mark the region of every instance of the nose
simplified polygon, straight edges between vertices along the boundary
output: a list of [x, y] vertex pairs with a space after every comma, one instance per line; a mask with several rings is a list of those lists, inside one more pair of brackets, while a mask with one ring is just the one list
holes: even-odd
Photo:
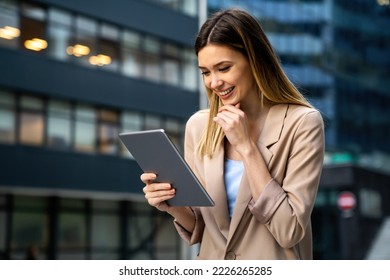
[[210, 86], [209, 84], [210, 89], [215, 90], [219, 88], [223, 83], [223, 82], [219, 77], [219, 76], [215, 74], [211, 74], [210, 81]]

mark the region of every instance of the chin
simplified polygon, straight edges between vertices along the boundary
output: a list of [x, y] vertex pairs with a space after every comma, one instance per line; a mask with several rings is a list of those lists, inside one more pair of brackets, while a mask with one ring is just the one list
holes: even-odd
[[223, 105], [230, 105], [234, 106], [240, 102], [233, 100], [222, 100]]

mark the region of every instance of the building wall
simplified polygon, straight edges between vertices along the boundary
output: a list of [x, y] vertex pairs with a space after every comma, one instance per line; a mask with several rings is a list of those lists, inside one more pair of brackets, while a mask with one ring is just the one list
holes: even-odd
[[[289, 0], [208, 0], [210, 12], [225, 8], [234, 7], [244, 8], [256, 16], [264, 29], [281, 60], [284, 69], [291, 80], [321, 113], [325, 121], [326, 147], [325, 164], [315, 207], [313, 212], [314, 254], [317, 259], [363, 258], [379, 225], [388, 212], [384, 206], [389, 194], [387, 190], [389, 185], [389, 148], [388, 141], [390, 137], [389, 92], [390, 87], [388, 78], [390, 34], [384, 26], [388, 26], [390, 7], [388, 1], [308, 0], [299, 1]], [[344, 190], [353, 191], [359, 199], [352, 226], [359, 236], [353, 239], [342, 233], [347, 223], [337, 205], [337, 197]]]
[[149, 1], [55, 1], [0, 1], [0, 59], [2, 66], [0, 81], [0, 167], [3, 171], [0, 180], [0, 258], [21, 259], [30, 245], [38, 246], [41, 259], [181, 259], [182, 245], [174, 230], [171, 218], [157, 211], [145, 202], [139, 177], [142, 171], [118, 139], [118, 132], [125, 131], [164, 128], [179, 149], [183, 148], [185, 122], [189, 116], [199, 108], [198, 73], [192, 45], [198, 26], [196, 13], [192, 15]]
[[390, 150], [387, 140], [390, 136], [390, 114], [387, 109], [390, 103], [388, 72], [390, 65], [389, 51], [390, 41], [390, 33], [382, 27], [390, 24], [390, 10], [389, 5], [379, 5], [382, 1], [353, 1], [335, 0], [333, 8], [334, 44], [331, 59], [333, 65], [332, 69], [337, 80], [336, 84], [337, 98], [335, 105], [337, 117], [337, 142], [339, 146], [356, 153], [371, 153], [377, 151], [389, 154]]

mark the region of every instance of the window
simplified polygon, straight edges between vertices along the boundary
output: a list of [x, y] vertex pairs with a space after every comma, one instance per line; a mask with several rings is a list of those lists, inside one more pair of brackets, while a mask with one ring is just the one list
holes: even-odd
[[59, 259], [85, 259], [86, 235], [86, 214], [79, 212], [73, 212], [65, 213], [67, 212], [59, 214], [59, 255]]
[[163, 81], [168, 84], [176, 86], [179, 86], [180, 80], [180, 74], [181, 62], [179, 49], [175, 46], [170, 44], [165, 44], [163, 50]]
[[61, 213], [60, 216], [60, 235], [59, 242], [60, 248], [64, 249], [68, 249], [76, 251], [75, 249], [80, 247], [84, 247], [86, 244], [85, 238], [86, 228], [86, 221], [84, 213]]
[[47, 40], [45, 34], [45, 10], [41, 7], [34, 5], [26, 3], [22, 3], [21, 28], [21, 39], [20, 43], [24, 46], [25, 49], [36, 52], [44, 52], [48, 45]]
[[116, 154], [118, 150], [118, 146], [117, 145], [119, 129], [118, 124], [119, 118], [117, 112], [109, 110], [101, 109], [99, 112], [99, 132], [98, 136], [99, 140], [99, 152], [106, 154]]
[[15, 141], [15, 101], [14, 97], [11, 93], [0, 91], [0, 142], [7, 143], [14, 143]]
[[84, 200], [66, 198], [62, 198], [59, 202], [60, 206], [59, 221], [59, 227], [58, 238], [59, 250], [58, 259], [86, 259], [87, 237], [87, 216], [85, 202]]
[[182, 137], [184, 129], [184, 128], [178, 120], [169, 118], [166, 121], [165, 129], [170, 138], [174, 143], [177, 148], [182, 152], [183, 152], [183, 142]]
[[[150, 239], [155, 235], [156, 231], [155, 222], [153, 218], [153, 210], [150, 206], [145, 203], [133, 202], [130, 206], [127, 223], [127, 236], [129, 247], [129, 251], [134, 253], [128, 257], [131, 259], [152, 259], [152, 250], [151, 246], [153, 241]], [[139, 244], [144, 244], [144, 248], [139, 248]]]
[[47, 145], [54, 148], [65, 149], [70, 147], [71, 141], [71, 111], [70, 104], [65, 102], [53, 101], [48, 102], [48, 118]]
[[372, 188], [361, 188], [359, 192], [360, 211], [362, 216], [367, 217], [374, 218], [378, 218], [383, 217], [382, 208], [382, 200], [380, 192]]
[[169, 217], [163, 214], [156, 216], [156, 222], [158, 225], [158, 232], [155, 236], [154, 240], [155, 251], [155, 255], [156, 259], [172, 259], [172, 260], [176, 259], [179, 251], [180, 246], [177, 238], [171, 238], [177, 233], [172, 223], [168, 222]]
[[198, 71], [196, 58], [194, 53], [188, 49], [184, 49], [184, 54], [183, 80], [182, 84], [183, 88], [190, 90], [196, 90], [198, 87], [198, 78], [197, 80], [198, 75]]
[[77, 16], [75, 21], [76, 27], [76, 36], [73, 42], [74, 44], [70, 46], [68, 50], [68, 54], [74, 55], [76, 61], [81, 63], [87, 66], [92, 66], [90, 59], [90, 55], [94, 56], [98, 54], [97, 48], [97, 22], [91, 19], [81, 16]]
[[122, 70], [123, 74], [133, 77], [140, 77], [142, 74], [142, 61], [141, 42], [141, 38], [139, 34], [129, 31], [125, 31], [123, 35], [122, 52], [123, 62], [122, 66]]
[[[71, 63], [78, 63], [85, 66], [119, 72], [130, 77], [144, 78], [153, 82], [166, 84], [194, 91], [198, 89], [196, 59], [192, 53], [192, 49], [182, 45], [173, 43], [162, 43], [160, 39], [150, 34], [143, 34], [83, 15], [77, 14], [51, 6], [47, 7], [34, 2], [26, 1], [6, 0], [8, 1], [0, 1], [0, 45], [24, 49], [31, 52], [40, 53], [62, 61], [67, 61]], [[197, 3], [191, 0], [173, 0], [163, 4], [188, 14], [197, 14]]]
[[[12, 215], [12, 235], [11, 259], [25, 259], [27, 249], [32, 245], [36, 246], [39, 248], [45, 248], [48, 243], [48, 217], [46, 212], [47, 204], [47, 199], [40, 197], [16, 196], [14, 201], [15, 209]], [[40, 250], [40, 254], [44, 252], [44, 250]]]
[[95, 152], [96, 128], [96, 114], [95, 110], [91, 107], [83, 105], [77, 105], [75, 113], [75, 140], [74, 146], [76, 150], [84, 152]]
[[98, 66], [102, 66], [110, 70], [114, 70], [114, 71], [118, 69], [119, 51], [119, 30], [114, 26], [106, 24], [102, 24], [101, 29], [101, 37], [99, 41], [100, 51], [97, 55], [90, 57], [90, 63]]
[[147, 114], [145, 117], [144, 129], [146, 130], [153, 129], [157, 129], [161, 128], [161, 121], [159, 117], [155, 115], [153, 115]]
[[179, 11], [190, 16], [197, 16], [198, 12], [198, 1], [192, 0], [147, 0], [149, 1], [163, 5], [168, 8], [178, 11]]
[[66, 60], [70, 57], [68, 56], [73, 54], [73, 49], [68, 49], [71, 43], [72, 30], [71, 27], [73, 20], [72, 16], [68, 13], [54, 8], [50, 8], [48, 15], [49, 23], [48, 21], [49, 44], [48, 51], [50, 56], [60, 60]]
[[0, 45], [13, 48], [17, 48], [19, 43], [20, 29], [17, 8], [17, 1], [13, 0], [7, 1], [1, 1], [0, 4]]
[[126, 157], [132, 157], [118, 137], [119, 132], [153, 129], [165, 129], [178, 148], [182, 151], [184, 136], [184, 124], [181, 119], [169, 117], [163, 120], [158, 114], [145, 114], [135, 111], [116, 111], [104, 108], [96, 109], [92, 106], [80, 103], [73, 104], [64, 100], [52, 99], [46, 100], [39, 97], [25, 94], [19, 95], [0, 89], [0, 143], [15, 143], [26, 145], [40, 146], [60, 150], [72, 150], [84, 153], [93, 153], [97, 152], [112, 155], [120, 155]]
[[44, 125], [43, 102], [40, 98], [29, 96], [22, 96], [20, 105], [21, 107], [20, 117], [19, 138], [20, 143], [30, 145], [43, 145], [44, 133]]
[[142, 117], [139, 113], [135, 112], [123, 112], [121, 116], [122, 130], [123, 131], [136, 131], [141, 129], [142, 127]]
[[159, 41], [151, 37], [146, 37], [144, 42], [145, 56], [145, 61], [144, 59], [145, 67], [145, 72], [144, 74], [145, 78], [156, 82], [160, 82], [161, 80], [160, 58], [159, 53], [160, 48], [160, 44]]
[[197, 16], [198, 12], [198, 1], [188, 0], [182, 0], [183, 12], [191, 16]]
[[92, 202], [91, 233], [91, 243], [92, 259], [118, 259], [119, 257], [118, 251], [120, 244], [120, 219], [118, 214], [119, 212], [119, 205], [118, 201], [110, 201], [94, 200]]
[[[124, 112], [121, 114], [121, 118], [122, 132], [124, 132], [137, 131], [142, 129], [142, 117], [139, 113], [133, 112]], [[132, 157], [124, 145], [120, 142], [121, 144], [121, 154], [124, 156], [128, 157]]]

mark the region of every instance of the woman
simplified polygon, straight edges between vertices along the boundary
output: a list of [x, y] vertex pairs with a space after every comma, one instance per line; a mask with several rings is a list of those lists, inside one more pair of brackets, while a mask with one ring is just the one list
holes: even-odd
[[312, 259], [312, 238], [310, 218], [317, 192], [324, 157], [324, 130], [321, 115], [305, 99], [288, 79], [282, 69], [279, 61], [257, 20], [246, 12], [238, 9], [229, 9], [214, 14], [203, 25], [196, 39], [195, 50], [207, 92], [210, 108], [196, 113], [187, 121], [185, 140], [185, 159], [215, 202], [215, 206], [198, 208], [182, 207], [170, 207], [164, 202], [175, 195], [175, 190], [168, 184], [154, 182], [156, 175], [148, 173], [141, 174], [141, 180], [145, 183], [144, 192], [149, 204], [172, 215], [176, 229], [182, 238], [190, 244], [200, 243], [199, 259]]

